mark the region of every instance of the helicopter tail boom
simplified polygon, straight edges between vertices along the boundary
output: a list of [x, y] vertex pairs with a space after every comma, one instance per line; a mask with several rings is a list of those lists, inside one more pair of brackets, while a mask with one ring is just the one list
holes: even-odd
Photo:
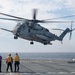
[[63, 33], [59, 36], [59, 40], [62, 41], [65, 36], [69, 31], [70, 33], [70, 29], [68, 28], [66, 28]]

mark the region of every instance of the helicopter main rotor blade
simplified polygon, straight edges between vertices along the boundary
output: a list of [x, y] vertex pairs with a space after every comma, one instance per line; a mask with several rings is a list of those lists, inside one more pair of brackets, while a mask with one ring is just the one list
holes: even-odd
[[0, 18], [0, 19], [5, 20], [17, 21], [22, 21], [19, 19], [14, 19], [4, 18]]
[[27, 20], [27, 19], [15, 16], [3, 13], [0, 13], [2, 15], [3, 15], [14, 18], [21, 19]]
[[[47, 21], [39, 20], [35, 20], [35, 24], [36, 23], [71, 23], [71, 21]], [[16, 19], [4, 18], [0, 18], [1, 19], [5, 20], [18, 21], [22, 21], [22, 19]], [[33, 22], [34, 20], [29, 20], [27, 21]], [[75, 22], [75, 21], [74, 20], [74, 22]]]
[[[71, 23], [73, 21], [48, 21], [42, 20], [38, 20], [39, 22], [44, 23]], [[73, 23], [75, 22], [74, 20]]]
[[[7, 14], [3, 13], [0, 13], [2, 15], [9, 16], [7, 17], [17, 18], [15, 19], [10, 19], [6, 18], [8, 19], [4, 18], [0, 18], [2, 19], [7, 20], [13, 20], [17, 21], [21, 20], [19, 21], [26, 20], [31, 22], [40, 23], [71, 23], [71, 21], [48, 21], [46, 20], [50, 20], [52, 19], [41, 20], [37, 20], [36, 17], [37, 10], [35, 8], [34, 10], [33, 19], [32, 20], [19, 17]], [[72, 16], [74, 16], [73, 14]], [[70, 17], [69, 15], [68, 17]], [[75, 22], [74, 20], [73, 22]], [[66, 17], [67, 17], [67, 16], [66, 15]]]
[[33, 12], [33, 20], [36, 20], [37, 10], [38, 9], [34, 9]]
[[12, 31], [7, 29], [1, 28], [0, 29], [3, 30], [10, 32], [14, 32]]
[[[71, 23], [73, 21], [51, 21], [39, 20], [29, 20], [27, 21], [38, 23]], [[74, 20], [73, 23], [75, 22]]]
[[52, 20], [64, 18], [73, 17], [75, 17], [75, 15], [72, 15], [68, 16], [60, 17], [49, 19], [43, 19], [46, 20]]

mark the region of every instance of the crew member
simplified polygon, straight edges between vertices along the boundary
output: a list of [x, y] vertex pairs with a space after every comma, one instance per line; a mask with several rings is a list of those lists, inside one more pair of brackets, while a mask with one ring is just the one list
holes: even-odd
[[14, 66], [14, 72], [17, 72], [15, 71], [19, 72], [19, 70], [20, 58], [18, 54], [19, 53], [16, 53], [14, 59], [14, 63], [15, 61]]
[[13, 72], [12, 68], [13, 58], [12, 59], [11, 54], [9, 54], [6, 60], [7, 68], [6, 69], [7, 73], [10, 66], [11, 72]]
[[0, 72], [1, 72], [2, 60], [2, 56], [0, 54]]

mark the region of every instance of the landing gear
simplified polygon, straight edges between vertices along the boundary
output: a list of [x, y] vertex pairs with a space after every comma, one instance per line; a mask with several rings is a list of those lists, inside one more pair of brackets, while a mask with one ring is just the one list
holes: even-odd
[[33, 45], [35, 43], [32, 41], [29, 43]]
[[47, 43], [44, 43], [44, 45], [47, 45]]
[[52, 45], [52, 43], [42, 43], [45, 45], [49, 44]]
[[49, 44], [52, 45], [52, 43]]
[[15, 34], [14, 39], [18, 39], [18, 36], [16, 35]]
[[14, 39], [18, 39], [19, 35], [19, 33], [17, 33], [14, 35]]
[[42, 40], [44, 45], [47, 45], [47, 41], [46, 40]]
[[48, 41], [44, 41], [43, 44], [45, 45], [49, 44], [52, 45], [52, 43]]

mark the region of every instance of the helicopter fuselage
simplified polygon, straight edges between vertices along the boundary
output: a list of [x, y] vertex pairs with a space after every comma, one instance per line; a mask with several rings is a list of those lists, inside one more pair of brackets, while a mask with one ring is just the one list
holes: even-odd
[[58, 38], [56, 35], [50, 32], [49, 31], [49, 30], [41, 26], [39, 25], [41, 24], [31, 23], [24, 23], [20, 24], [19, 22], [18, 26], [17, 24], [13, 30], [13, 34], [16, 36], [14, 37], [18, 37], [32, 41], [36, 41], [44, 44], [51, 44], [50, 41], [54, 41], [57, 37]]
[[44, 27], [40, 26], [40, 24], [36, 23], [29, 23], [23, 22], [25, 23], [20, 24], [22, 23], [19, 23], [15, 26], [13, 30], [3, 29], [5, 28], [0, 28], [2, 30], [4, 30], [10, 32], [14, 34], [14, 39], [18, 39], [19, 36], [20, 38], [25, 39], [31, 41], [30, 44], [34, 44], [33, 40], [34, 41], [39, 42], [45, 45], [49, 44], [52, 45], [51, 41], [53, 41], [57, 40], [62, 41], [64, 37], [67, 33], [71, 32], [72, 31], [68, 28], [67, 28], [62, 32], [60, 36], [58, 36], [52, 33], [47, 29]]

